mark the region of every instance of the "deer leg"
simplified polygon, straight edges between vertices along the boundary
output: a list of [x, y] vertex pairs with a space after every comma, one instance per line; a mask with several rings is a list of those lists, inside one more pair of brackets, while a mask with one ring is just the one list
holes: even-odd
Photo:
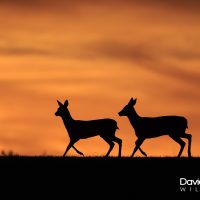
[[181, 147], [179, 153], [177, 157], [180, 157], [182, 153], [185, 146], [185, 142], [179, 137], [172, 135], [174, 136], [170, 135], [171, 138], [178, 143]]
[[79, 154], [83, 156], [85, 155], [80, 151], [73, 145], [72, 148]]
[[119, 146], [119, 150], [118, 157], [121, 157], [121, 152], [122, 144], [122, 140], [119, 138], [115, 136], [114, 135], [113, 141], [117, 142]]
[[110, 146], [110, 147], [105, 157], [108, 157], [114, 146], [114, 142], [112, 142], [112, 140], [106, 137], [102, 137]]
[[63, 155], [64, 158], [65, 156], [71, 147], [74, 145], [75, 141], [70, 141], [70, 142], [67, 147]]
[[144, 140], [145, 139], [137, 139], [135, 143], [136, 143], [136, 145], [132, 154], [131, 157], [133, 157], [136, 152], [140, 147]]
[[188, 140], [188, 157], [191, 157], [191, 149], [192, 135], [190, 134], [186, 134], [186, 133], [180, 137], [185, 138], [189, 139]]
[[147, 154], [139, 147], [140, 152], [145, 156], [147, 157]]

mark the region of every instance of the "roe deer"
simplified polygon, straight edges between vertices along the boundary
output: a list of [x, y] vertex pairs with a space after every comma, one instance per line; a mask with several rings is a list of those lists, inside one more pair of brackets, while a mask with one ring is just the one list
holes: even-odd
[[190, 134], [185, 133], [186, 128], [188, 128], [187, 123], [187, 119], [181, 116], [171, 116], [149, 117], [142, 117], [138, 115], [134, 107], [136, 103], [137, 99], [135, 99], [131, 98], [128, 104], [119, 112], [119, 116], [127, 116], [129, 120], [135, 131], [135, 133], [138, 139], [137, 139], [135, 143], [136, 145], [131, 156], [132, 157], [133, 157], [135, 153], [142, 144], [143, 143], [145, 139], [150, 138], [158, 137], [164, 135], [168, 135], [175, 141], [180, 145], [180, 150], [178, 154], [178, 157], [180, 157], [183, 151], [185, 144], [185, 142], [180, 138], [187, 138], [188, 140], [188, 157], [191, 157], [191, 145], [192, 135]]
[[118, 156], [121, 157], [122, 140], [115, 136], [115, 133], [118, 128], [117, 126], [117, 122], [115, 120], [111, 119], [101, 119], [86, 121], [78, 120], [74, 120], [71, 115], [67, 107], [68, 107], [68, 100], [65, 101], [64, 104], [57, 100], [59, 107], [56, 113], [55, 114], [56, 116], [60, 116], [62, 119], [69, 136], [70, 140], [70, 141], [65, 151], [63, 156], [65, 156], [71, 147], [75, 150], [78, 154], [83, 155], [83, 153], [77, 150], [74, 146], [75, 143], [81, 139], [85, 139], [91, 137], [100, 135], [99, 136], [102, 138], [108, 143], [110, 147], [106, 155], [106, 156], [110, 156], [109, 155], [112, 150], [114, 146], [114, 142], [118, 142], [119, 148]]

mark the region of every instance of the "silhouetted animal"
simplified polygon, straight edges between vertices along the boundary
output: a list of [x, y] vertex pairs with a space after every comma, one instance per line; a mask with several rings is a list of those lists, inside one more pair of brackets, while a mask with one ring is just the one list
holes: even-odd
[[132, 157], [133, 157], [135, 153], [141, 145], [145, 139], [150, 138], [158, 137], [164, 135], [168, 135], [181, 146], [178, 155], [178, 157], [180, 157], [183, 151], [185, 144], [185, 142], [180, 138], [187, 138], [188, 140], [188, 156], [191, 157], [191, 147], [192, 135], [190, 134], [185, 133], [186, 128], [188, 127], [186, 118], [185, 118], [181, 116], [171, 116], [149, 117], [142, 117], [138, 115], [134, 107], [136, 103], [137, 99], [135, 99], [131, 98], [128, 104], [119, 112], [119, 116], [127, 116], [129, 120], [135, 131], [135, 133], [138, 139], [137, 139], [135, 143], [136, 145], [131, 156]]
[[70, 138], [70, 141], [63, 156], [65, 156], [68, 151], [71, 147], [75, 149], [75, 150], [78, 154], [83, 155], [83, 153], [77, 150], [74, 146], [75, 143], [81, 139], [85, 139], [91, 137], [99, 135], [102, 138], [108, 143], [110, 147], [106, 155], [106, 156], [110, 156], [109, 155], [114, 146], [114, 142], [118, 142], [119, 148], [118, 156], [121, 157], [122, 140], [115, 136], [115, 133], [118, 128], [117, 126], [117, 122], [115, 120], [111, 119], [100, 119], [87, 121], [75, 120], [72, 117], [67, 107], [68, 107], [68, 100], [65, 101], [64, 104], [57, 100], [59, 107], [55, 115], [61, 117]]

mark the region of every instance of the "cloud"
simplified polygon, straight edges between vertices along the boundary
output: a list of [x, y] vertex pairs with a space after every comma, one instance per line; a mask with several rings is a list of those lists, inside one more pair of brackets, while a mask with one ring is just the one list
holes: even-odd
[[172, 56], [182, 60], [189, 60], [193, 59], [196, 60], [200, 60], [200, 50], [197, 49], [197, 50], [194, 49], [195, 47], [192, 49], [190, 50], [192, 51], [187, 50], [183, 50], [179, 49], [178, 51], [178, 49], [174, 50], [170, 50], [171, 57]]
[[172, 78], [173, 78], [180, 81], [185, 82], [185, 84], [191, 84], [194, 86], [198, 86], [200, 83], [200, 75], [199, 73], [189, 72], [184, 69], [186, 68], [178, 68], [176, 65], [168, 64], [164, 62], [159, 62], [154, 61], [156, 62], [148, 63], [140, 65], [140, 67], [149, 71], [151, 71], [158, 74]]
[[200, 2], [196, 0], [165, 0], [167, 1], [154, 0], [148, 1], [150, 0], [133, 0], [135, 1], [127, 0], [122, 1], [120, 0], [95, 0], [97, 1], [89, 0], [83, 0], [85, 1], [79, 0], [70, 1], [64, 0], [55, 1], [53, 0], [28, 0], [30, 1], [22, 0], [1, 0], [0, 2], [0, 6], [5, 6], [13, 8], [22, 9], [27, 9], [32, 10], [38, 12], [38, 11], [42, 11], [50, 9], [52, 10], [67, 11], [66, 14], [70, 14], [73, 9], [75, 10], [79, 7], [85, 8], [89, 6], [101, 8], [109, 7], [113, 9], [119, 9], [124, 7], [128, 7], [133, 8], [136, 6], [143, 6], [153, 8], [151, 7], [159, 8], [157, 7], [164, 8], [165, 10], [169, 9], [172, 9], [178, 12], [178, 11], [191, 12], [199, 12], [200, 4]]
[[145, 44], [141, 43], [128, 44], [124, 42], [112, 41], [102, 41], [90, 45], [88, 48], [88, 52], [92, 52], [90, 57], [95, 56], [101, 58], [101, 57], [109, 59], [112, 59], [120, 61], [127, 61], [140, 64], [139, 67], [157, 74], [178, 79], [184, 82], [189, 83], [196, 85], [200, 85], [200, 74], [192, 72], [194, 71], [189, 72], [185, 70], [185, 67], [180, 67], [173, 63], [168, 63], [165, 61], [163, 61], [163, 58], [175, 58], [179, 60], [182, 59], [188, 60], [193, 59], [199, 59], [200, 55], [198, 51], [189, 52], [181, 50], [177, 48], [177, 49], [173, 46], [169, 49], [163, 49], [163, 47], [156, 44], [154, 50], [150, 49], [154, 46], [153, 40], [149, 43]]
[[74, 9], [81, 4], [82, 5], [86, 4], [85, 3], [94, 4], [94, 2], [86, 0], [84, 3], [80, 0], [71, 1], [65, 0], [53, 1], [55, 0], [28, 0], [30, 1], [22, 0], [16, 0], [18, 1], [12, 0], [1, 0], [0, 2], [0, 6], [4, 6], [8, 8], [15, 9], [31, 10], [36, 12], [51, 10], [67, 11], [66, 14], [71, 13], [70, 10]]
[[152, 1], [146, 0], [141, 0], [143, 1], [137, 0], [136, 2], [143, 5], [152, 6], [161, 6], [161, 7], [166, 9], [170, 8], [177, 11], [183, 11], [190, 12], [190, 11], [194, 12], [195, 10], [197, 13], [200, 7], [200, 2], [196, 0], [190, 0], [192, 1], [184, 0], [167, 0], [163, 1], [157, 0], [150, 0]]
[[89, 52], [96, 52], [96, 55], [102, 57], [113, 58], [118, 60], [120, 59], [125, 60], [144, 59], [148, 59], [148, 60], [154, 57], [148, 50], [147, 48], [143, 47], [143, 45], [141, 44], [126, 44], [125, 42], [113, 41], [100, 41], [95, 44], [89, 46]]
[[18, 55], [16, 56], [25, 55], [51, 55], [51, 52], [47, 50], [43, 50], [34, 48], [29, 47], [31, 48], [23, 48], [25, 47], [21, 48], [13, 47], [8, 48], [4, 47], [6, 48], [0, 48], [0, 55], [11, 55], [11, 56], [15, 55], [13, 56]]

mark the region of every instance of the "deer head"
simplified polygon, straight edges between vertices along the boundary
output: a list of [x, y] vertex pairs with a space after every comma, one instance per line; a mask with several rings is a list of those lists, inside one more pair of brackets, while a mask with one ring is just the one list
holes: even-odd
[[137, 100], [138, 99], [135, 99], [131, 98], [128, 104], [118, 113], [120, 117], [121, 116], [128, 116], [132, 111], [132, 109], [131, 108], [136, 104]]
[[64, 104], [62, 104], [58, 99], [57, 102], [59, 106], [56, 112], [55, 113], [56, 116], [62, 116], [66, 113], [68, 105], [68, 100], [65, 100]]

